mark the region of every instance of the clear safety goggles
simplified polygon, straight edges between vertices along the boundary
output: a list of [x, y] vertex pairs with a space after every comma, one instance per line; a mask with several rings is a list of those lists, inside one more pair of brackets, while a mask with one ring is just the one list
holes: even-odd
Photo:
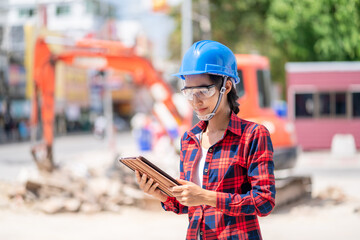
[[199, 100], [203, 100], [212, 97], [215, 93], [216, 92], [215, 85], [213, 84], [211, 85], [205, 86], [187, 87], [182, 88], [181, 91], [185, 97], [189, 100], [193, 100], [195, 95]]

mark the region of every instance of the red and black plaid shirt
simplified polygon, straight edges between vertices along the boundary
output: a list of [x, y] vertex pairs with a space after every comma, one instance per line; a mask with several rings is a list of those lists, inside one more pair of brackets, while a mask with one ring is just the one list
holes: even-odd
[[[269, 133], [264, 126], [238, 118], [236, 114], [232, 113], [229, 125], [221, 140], [208, 149], [203, 174], [203, 183], [202, 188], [218, 192], [216, 207], [205, 205], [191, 207], [183, 206], [175, 198], [169, 197], [166, 202], [162, 203], [164, 209], [179, 214], [189, 213], [189, 224], [186, 239], [196, 240], [199, 234], [201, 239], [262, 239], [257, 216], [266, 216], [271, 212], [275, 204], [275, 188], [273, 154], [273, 148]], [[193, 181], [192, 177], [196, 162], [201, 159], [201, 145], [196, 135], [206, 129], [206, 122], [200, 121], [196, 126], [184, 134], [181, 141], [180, 166], [180, 178], [189, 181]]]

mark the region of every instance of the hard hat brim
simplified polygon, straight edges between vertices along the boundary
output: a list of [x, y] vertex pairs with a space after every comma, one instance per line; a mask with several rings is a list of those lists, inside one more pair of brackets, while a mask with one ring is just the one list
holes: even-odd
[[185, 80], [185, 76], [188, 75], [195, 75], [209, 73], [205, 71], [187, 71], [185, 72], [181, 72], [174, 74], [171, 75], [174, 76], [175, 76], [184, 80]]
[[181, 72], [174, 74], [171, 75], [174, 76], [175, 76], [183, 80], [185, 80], [185, 76], [190, 75], [206, 74], [215, 75], [228, 76], [234, 79], [234, 83], [236, 84], [240, 82], [240, 78], [237, 76], [233, 76], [225, 75], [220, 73], [204, 71], [188, 71], [186, 72]]

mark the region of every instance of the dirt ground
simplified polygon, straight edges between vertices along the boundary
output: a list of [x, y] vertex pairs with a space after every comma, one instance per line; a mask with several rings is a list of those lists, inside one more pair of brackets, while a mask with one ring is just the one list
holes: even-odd
[[[135, 239], [147, 239], [151, 240], [172, 239], [177, 240], [184, 239], [187, 225], [187, 217], [156, 210], [146, 210], [130, 207], [123, 207], [119, 213], [77, 214], [64, 214], [50, 215], [23, 209], [10, 209], [0, 209], [0, 239], [9, 240], [43, 240], [84, 239], [88, 240], [103, 239], [107, 240], [118, 239], [130, 240]], [[282, 209], [274, 212], [268, 217], [260, 218], [260, 223], [264, 239], [272, 240], [323, 239], [360, 239], [360, 205], [359, 201], [350, 200], [344, 203], [336, 204], [332, 202], [310, 200], [291, 208]]]
[[[360, 153], [350, 159], [332, 159], [329, 152], [317, 153], [302, 153], [295, 174], [308, 174], [312, 176], [313, 186], [312, 197], [282, 208], [276, 209], [270, 216], [260, 219], [263, 238], [267, 240], [298, 240], [325, 239], [329, 240], [342, 239], [360, 239]], [[181, 240], [185, 238], [187, 223], [187, 215], [179, 216], [175, 214], [162, 211], [159, 207], [148, 209], [143, 209], [131, 207], [121, 207], [119, 213], [109, 213], [105, 212], [94, 214], [62, 214], [48, 215], [25, 207], [19, 202], [13, 201], [10, 205], [3, 195], [0, 199], [0, 240], [38, 240], [59, 239], [74, 240], [84, 239], [89, 240], [102, 239], [106, 240], [119, 239], [125, 240], [138, 239], [160, 240], [165, 239]]]

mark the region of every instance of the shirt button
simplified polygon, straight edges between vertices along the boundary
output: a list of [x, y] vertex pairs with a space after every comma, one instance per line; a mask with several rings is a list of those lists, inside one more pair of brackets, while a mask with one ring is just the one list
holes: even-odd
[[203, 235], [203, 233], [204, 232], [200, 231], [200, 235]]
[[213, 152], [213, 148], [209, 148], [208, 152], [209, 151], [211, 154]]
[[208, 169], [207, 169], [204, 170], [206, 174], [208, 171]]

